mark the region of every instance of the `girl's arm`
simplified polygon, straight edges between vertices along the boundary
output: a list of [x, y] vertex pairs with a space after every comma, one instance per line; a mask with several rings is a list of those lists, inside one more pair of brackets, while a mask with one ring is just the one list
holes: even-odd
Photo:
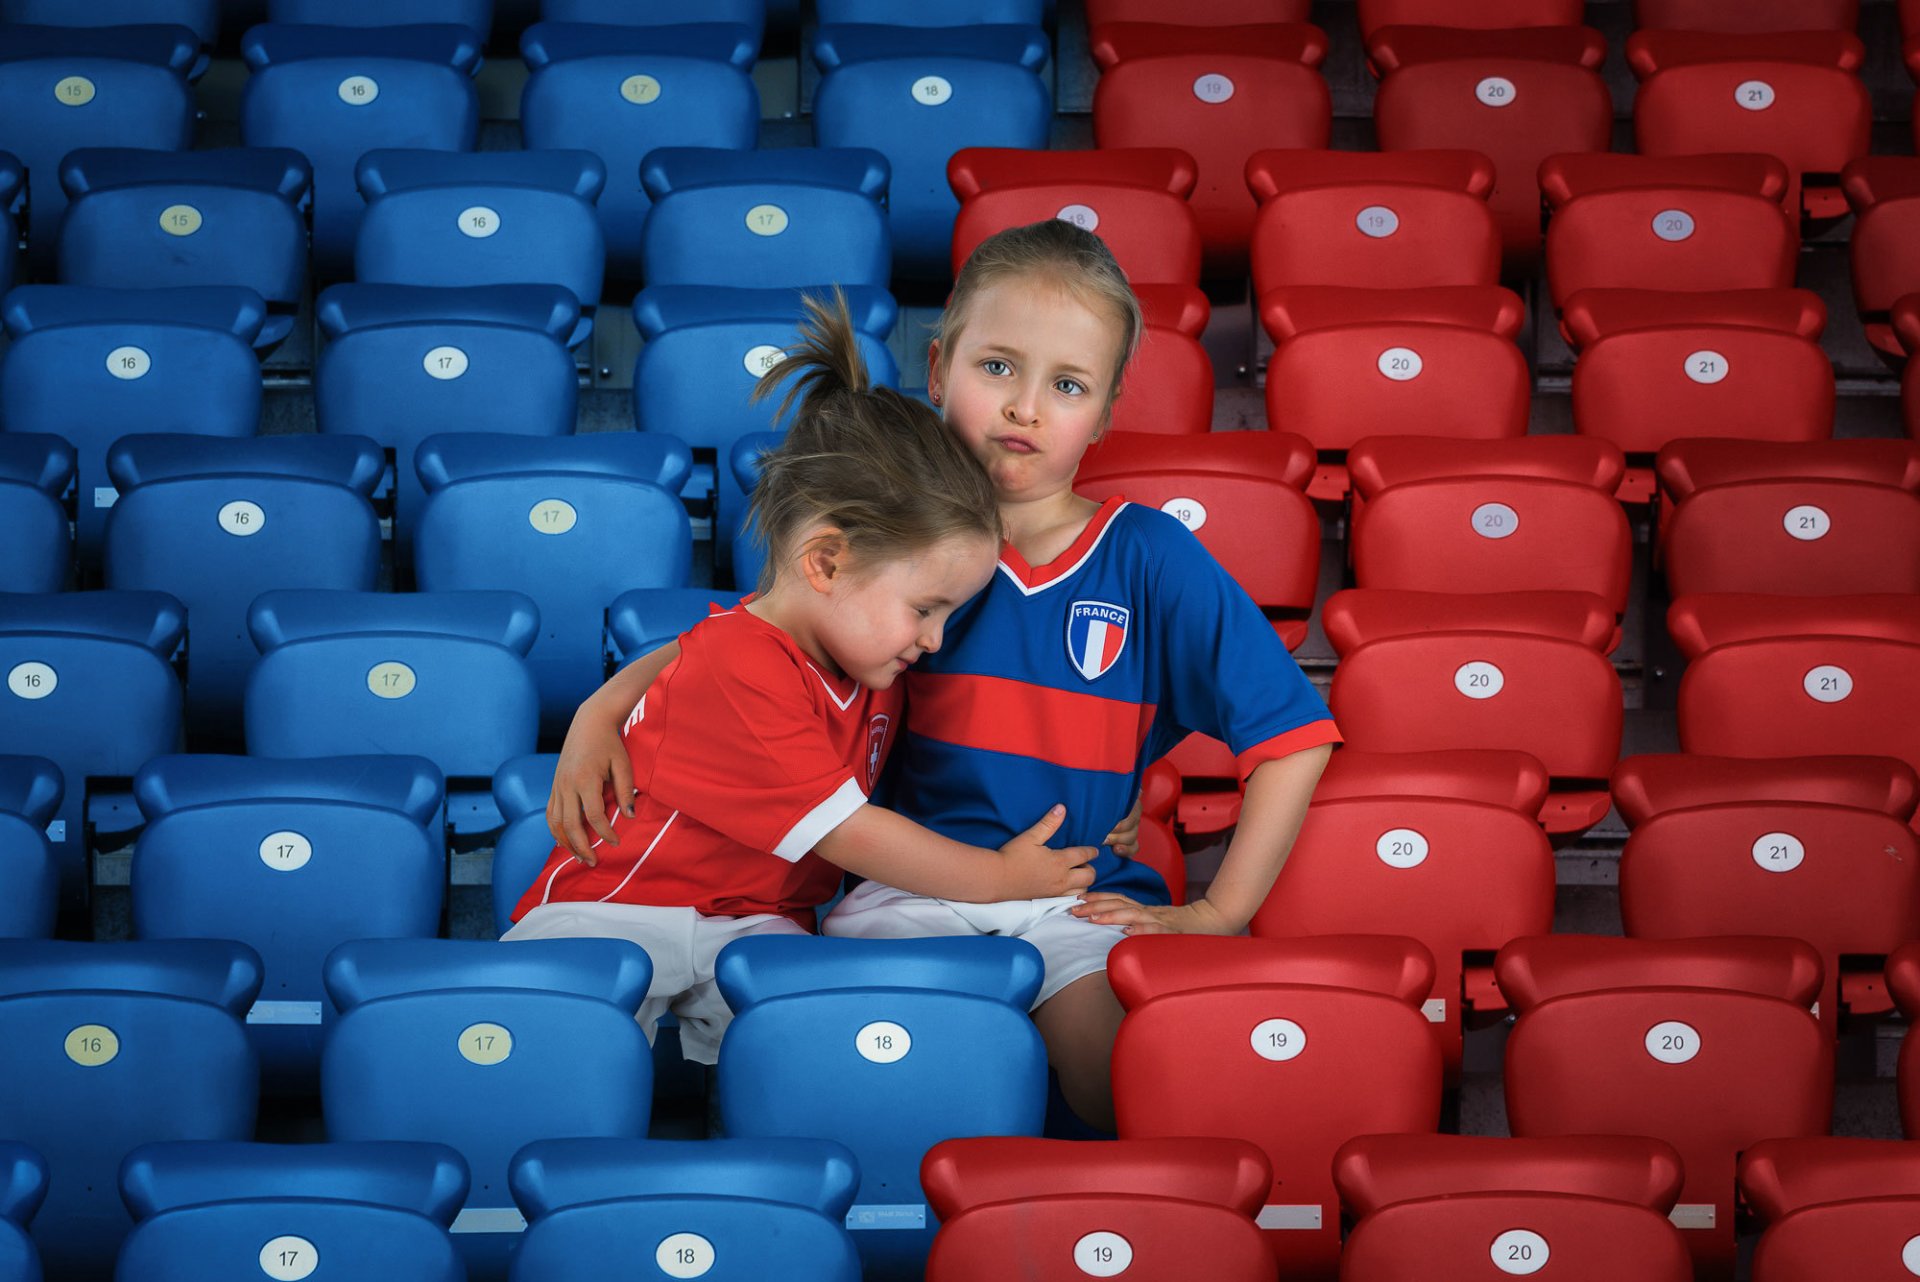
[[562, 746], [545, 815], [554, 840], [584, 862], [593, 863], [592, 846], [596, 836], [609, 845], [619, 845], [606, 809], [609, 787], [622, 812], [631, 817], [634, 792], [631, 763], [621, 737], [627, 718], [656, 678], [681, 653], [676, 639], [615, 673], [577, 709]]
[[975, 903], [1072, 895], [1092, 884], [1094, 874], [1089, 862], [1099, 853], [1095, 847], [1050, 848], [1045, 844], [1065, 819], [1065, 806], [1055, 805], [1038, 822], [994, 852], [948, 839], [893, 811], [870, 804], [859, 809], [815, 844], [815, 853], [847, 871], [914, 894]]
[[1237, 934], [1244, 930], [1269, 893], [1299, 831], [1314, 790], [1333, 748], [1321, 745], [1261, 763], [1249, 776], [1240, 818], [1222, 864], [1205, 897], [1177, 907], [1148, 906], [1113, 892], [1095, 892], [1071, 912], [1094, 922], [1123, 926], [1128, 934], [1167, 933]]

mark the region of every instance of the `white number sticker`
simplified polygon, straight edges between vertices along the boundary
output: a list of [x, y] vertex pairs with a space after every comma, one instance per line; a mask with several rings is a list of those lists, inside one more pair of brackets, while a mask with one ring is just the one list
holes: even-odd
[[537, 532], [550, 535], [562, 535], [572, 530], [577, 523], [577, 511], [572, 505], [561, 499], [556, 498], [541, 501], [529, 511], [529, 522]]
[[1695, 234], [1696, 226], [1694, 218], [1684, 210], [1668, 209], [1656, 214], [1651, 227], [1657, 238], [1669, 242], [1681, 242], [1689, 239]]
[[161, 229], [168, 234], [178, 237], [193, 236], [203, 225], [203, 217], [198, 209], [189, 205], [177, 204], [168, 207], [161, 212], [159, 222]]
[[1683, 1064], [1693, 1059], [1700, 1049], [1700, 1036], [1693, 1027], [1678, 1021], [1667, 1021], [1654, 1025], [1645, 1036], [1645, 1048], [1650, 1056], [1660, 1062], [1674, 1065]]
[[1525, 1230], [1510, 1230], [1498, 1236], [1491, 1247], [1491, 1259], [1497, 1269], [1511, 1275], [1530, 1275], [1545, 1267], [1549, 1256], [1549, 1248], [1545, 1239], [1536, 1233]]
[[1802, 541], [1815, 541], [1823, 538], [1831, 531], [1831, 518], [1823, 508], [1811, 505], [1799, 505], [1790, 509], [1783, 518], [1783, 525], [1789, 536]]
[[1293, 1021], [1281, 1017], [1262, 1021], [1251, 1031], [1250, 1042], [1255, 1053], [1268, 1060], [1279, 1062], [1288, 1061], [1303, 1053], [1306, 1043], [1306, 1035], [1302, 1027]]
[[54, 94], [58, 102], [65, 106], [74, 107], [84, 106], [92, 102], [96, 95], [96, 85], [89, 79], [82, 76], [69, 76], [58, 81], [54, 88]]
[[714, 1267], [716, 1253], [712, 1242], [698, 1234], [682, 1232], [671, 1235], [661, 1242], [655, 1253], [656, 1264], [662, 1273], [671, 1278], [686, 1279], [702, 1277]]
[[1909, 1239], [1904, 1245], [1901, 1256], [1901, 1263], [1911, 1275], [1920, 1276], [1920, 1234]]
[[1399, 220], [1395, 211], [1388, 207], [1376, 205], [1363, 208], [1356, 217], [1356, 226], [1361, 233], [1372, 238], [1385, 238], [1394, 235], [1399, 229]]
[[306, 866], [312, 858], [313, 851], [310, 840], [300, 833], [288, 830], [271, 833], [263, 839], [259, 848], [260, 858], [266, 866], [276, 871], [294, 871]]
[[218, 513], [218, 523], [225, 532], [235, 537], [249, 537], [260, 532], [264, 526], [264, 511], [254, 502], [242, 500], [235, 500], [222, 506]]
[[1517, 98], [1516, 86], [1507, 78], [1494, 76], [1485, 78], [1478, 82], [1475, 89], [1475, 96], [1481, 103], [1490, 107], [1503, 108], [1512, 104]]
[[117, 1035], [110, 1029], [101, 1025], [88, 1024], [74, 1028], [64, 1040], [65, 1053], [72, 1062], [84, 1067], [96, 1067], [105, 1065], [117, 1057], [120, 1047]]
[[259, 1256], [260, 1268], [266, 1276], [280, 1282], [298, 1282], [311, 1276], [318, 1266], [318, 1251], [311, 1242], [298, 1236], [286, 1235], [271, 1240], [262, 1247]]
[[1723, 381], [1729, 373], [1728, 359], [1721, 353], [1710, 349], [1691, 352], [1685, 359], [1684, 368], [1687, 377], [1698, 384], [1712, 385]]
[[470, 238], [481, 239], [488, 238], [496, 234], [500, 227], [500, 218], [497, 212], [489, 207], [475, 206], [463, 210], [458, 217], [457, 225], [462, 233]]
[[1430, 852], [1429, 842], [1422, 834], [1414, 830], [1398, 828], [1383, 833], [1376, 843], [1376, 853], [1383, 862], [1396, 869], [1410, 869], [1424, 862]]
[[875, 1021], [864, 1026], [855, 1034], [856, 1049], [862, 1058], [876, 1064], [886, 1065], [896, 1063], [907, 1055], [911, 1048], [911, 1036], [903, 1026], [890, 1021]]
[[94, 487], [93, 494], [93, 505], [95, 509], [109, 509], [117, 504], [119, 494], [116, 488], [108, 487]]
[[416, 673], [408, 665], [395, 661], [388, 661], [376, 665], [368, 671], [367, 682], [369, 690], [376, 696], [387, 699], [398, 699], [406, 697], [412, 693], [417, 683]]
[[8, 687], [11, 693], [20, 698], [30, 700], [42, 699], [52, 694], [58, 686], [57, 673], [46, 663], [29, 661], [16, 665], [8, 674]]
[[121, 346], [111, 351], [106, 358], [106, 368], [113, 377], [129, 381], [145, 377], [151, 370], [151, 359], [148, 352], [136, 346]]
[[662, 86], [656, 78], [645, 74], [635, 74], [624, 79], [620, 87], [620, 95], [628, 102], [637, 105], [650, 105], [658, 100], [662, 91]]
[[1420, 355], [1412, 349], [1396, 347], [1385, 350], [1378, 359], [1377, 366], [1382, 375], [1393, 381], [1409, 381], [1420, 376], [1423, 370], [1423, 361]]
[[942, 106], [951, 100], [953, 92], [952, 85], [946, 78], [935, 75], [929, 75], [916, 80], [911, 87], [911, 97], [917, 103], [924, 106]]
[[458, 1049], [462, 1057], [479, 1066], [495, 1066], [507, 1060], [512, 1052], [513, 1039], [509, 1030], [497, 1024], [483, 1022], [470, 1025], [459, 1034]]
[[428, 375], [438, 380], [447, 381], [458, 379], [469, 370], [469, 358], [463, 350], [452, 346], [440, 346], [430, 350], [423, 359], [423, 368]]
[[1480, 700], [1493, 698], [1501, 692], [1504, 686], [1504, 673], [1495, 665], [1480, 660], [1461, 665], [1454, 675], [1454, 683], [1458, 691], [1470, 698]]
[[375, 81], [366, 76], [353, 76], [342, 81], [338, 87], [338, 95], [343, 102], [353, 106], [366, 106], [374, 102], [379, 95], [379, 87]]
[[788, 229], [790, 220], [785, 210], [774, 204], [760, 204], [749, 209], [744, 222], [751, 233], [764, 237], [780, 236]]
[[1234, 82], [1223, 74], [1207, 74], [1196, 79], [1193, 86], [1193, 93], [1200, 101], [1211, 104], [1218, 104], [1226, 102], [1234, 96], [1235, 90]]
[[1803, 843], [1793, 835], [1782, 832], [1772, 832], [1763, 835], [1754, 842], [1752, 849], [1752, 856], [1758, 866], [1768, 872], [1783, 873], [1795, 870], [1804, 862], [1805, 850]]
[[1483, 504], [1475, 508], [1472, 514], [1471, 522], [1474, 532], [1482, 537], [1490, 539], [1502, 539], [1510, 536], [1518, 530], [1518, 513], [1508, 505], [1496, 502]]
[[1803, 688], [1810, 697], [1822, 703], [1836, 703], [1846, 700], [1853, 693], [1853, 680], [1849, 672], [1839, 667], [1831, 665], [1823, 665], [1810, 670], [1803, 679]]
[[1087, 1234], [1077, 1241], [1074, 1248], [1074, 1264], [1085, 1275], [1102, 1278], [1115, 1277], [1125, 1272], [1133, 1261], [1133, 1252], [1130, 1244], [1124, 1237], [1112, 1232], [1100, 1231]]
[[1205, 525], [1208, 517], [1207, 508], [1199, 501], [1191, 498], [1177, 497], [1167, 501], [1161, 505], [1161, 510], [1173, 516], [1191, 531], [1198, 531]]
[[1769, 83], [1758, 80], [1750, 80], [1740, 84], [1735, 91], [1736, 101], [1742, 108], [1752, 111], [1762, 111], [1771, 107], [1775, 100], [1775, 90]]
[[750, 348], [743, 358], [743, 365], [749, 375], [756, 379], [763, 376], [775, 367], [785, 356], [785, 351], [780, 347], [768, 343]]
[[1060, 209], [1056, 215], [1058, 219], [1069, 222], [1089, 232], [1097, 230], [1100, 220], [1096, 210], [1084, 204], [1069, 204]]

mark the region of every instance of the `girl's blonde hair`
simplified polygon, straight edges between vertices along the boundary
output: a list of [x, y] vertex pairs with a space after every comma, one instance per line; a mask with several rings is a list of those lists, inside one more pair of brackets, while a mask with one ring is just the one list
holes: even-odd
[[1045, 281], [1071, 292], [1094, 309], [1107, 311], [1120, 332], [1121, 341], [1107, 396], [1108, 410], [1120, 392], [1122, 376], [1140, 343], [1144, 327], [1141, 305], [1111, 251], [1101, 238], [1066, 220], [1056, 218], [1004, 230], [982, 241], [964, 262], [936, 331], [943, 362], [950, 360], [954, 345], [967, 323], [974, 300], [981, 291], [1004, 280]]
[[808, 295], [800, 340], [758, 383], [753, 398], [764, 399], [792, 378], [777, 416], [783, 419], [798, 400], [798, 410], [781, 446], [761, 456], [749, 514], [751, 536], [768, 552], [758, 588], [770, 589], [777, 566], [791, 559], [800, 533], [823, 524], [839, 529], [857, 563], [870, 564], [917, 554], [955, 535], [977, 535], [999, 543], [1003, 531], [990, 476], [932, 409], [891, 389], [871, 384], [843, 294], [836, 288], [830, 304]]

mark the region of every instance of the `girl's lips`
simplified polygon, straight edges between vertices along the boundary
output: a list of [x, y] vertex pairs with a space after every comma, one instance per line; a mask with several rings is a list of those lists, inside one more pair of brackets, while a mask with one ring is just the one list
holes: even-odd
[[1011, 452], [1023, 454], [1030, 454], [1036, 452], [1036, 446], [1024, 437], [1014, 436], [994, 438], [996, 444]]

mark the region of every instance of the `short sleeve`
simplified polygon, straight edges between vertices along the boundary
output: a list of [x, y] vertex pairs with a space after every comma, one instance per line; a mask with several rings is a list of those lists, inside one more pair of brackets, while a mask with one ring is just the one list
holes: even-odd
[[1154, 619], [1163, 637], [1162, 709], [1182, 730], [1203, 733], [1223, 741], [1234, 754], [1242, 781], [1261, 763], [1342, 739], [1325, 703], [1280, 640], [1262, 611], [1190, 532], [1171, 518], [1163, 518], [1153, 583]]
[[658, 716], [656, 757], [649, 772], [637, 773], [636, 784], [645, 794], [740, 844], [794, 861], [811, 851], [816, 843], [868, 802], [867, 795], [843, 753], [836, 751], [819, 704], [805, 683], [822, 680], [769, 637], [751, 636], [716, 646], [690, 633], [679, 666], [650, 691], [639, 713], [642, 721]]

